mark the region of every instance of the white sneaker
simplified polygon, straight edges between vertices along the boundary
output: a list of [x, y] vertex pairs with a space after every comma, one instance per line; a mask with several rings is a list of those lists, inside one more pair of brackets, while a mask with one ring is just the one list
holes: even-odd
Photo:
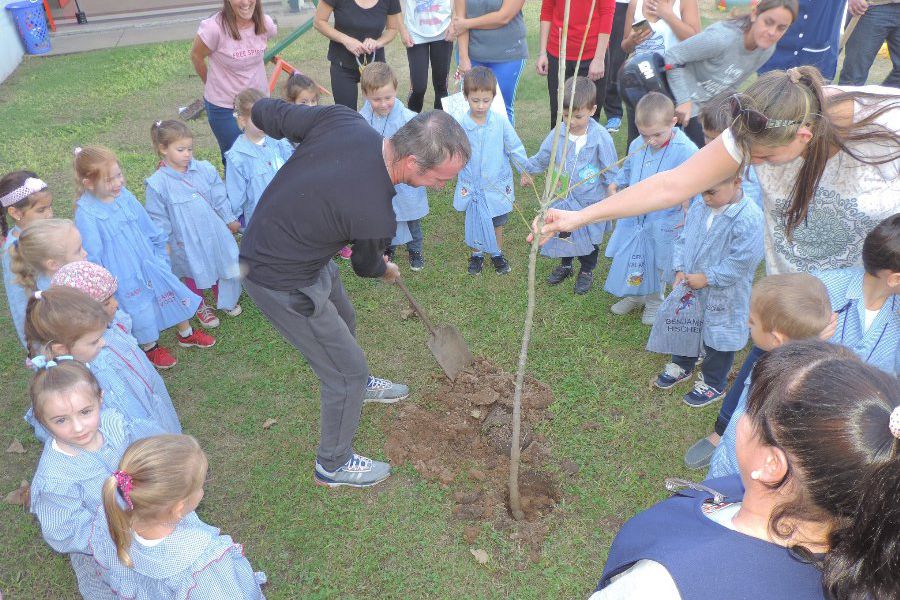
[[644, 305], [644, 310], [642, 316], [642, 323], [646, 325], [653, 325], [659, 308], [662, 302], [662, 300], [658, 297], [648, 297]]
[[236, 317], [243, 313], [240, 304], [236, 304], [233, 309], [223, 309], [223, 312], [232, 317]]
[[644, 305], [645, 297], [643, 296], [627, 296], [622, 299], [611, 306], [611, 313], [618, 315], [625, 315], [639, 308]]

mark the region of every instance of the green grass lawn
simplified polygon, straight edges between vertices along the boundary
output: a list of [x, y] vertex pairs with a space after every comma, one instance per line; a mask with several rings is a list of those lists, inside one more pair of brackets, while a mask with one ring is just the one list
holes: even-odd
[[[649, 391], [648, 382], [667, 360], [642, 351], [648, 331], [635, 316], [615, 317], [608, 311], [613, 299], [601, 289], [610, 262], [602, 259], [591, 294], [574, 297], [570, 280], [555, 289], [541, 283], [529, 369], [555, 391], [554, 418], [545, 428], [556, 460], [571, 459], [582, 467], [575, 477], [562, 477], [564, 500], [548, 519], [550, 531], [537, 564], [508, 535], [484, 525], [474, 546], [463, 542], [464, 523], [451, 517], [452, 494], [437, 484], [425, 482], [411, 467], [399, 468], [386, 483], [371, 491], [329, 491], [313, 485], [312, 469], [318, 435], [318, 384], [304, 360], [279, 337], [245, 296], [241, 318], [223, 318], [216, 348], [206, 351], [178, 350], [179, 366], [164, 375], [186, 431], [199, 439], [210, 458], [210, 481], [198, 514], [242, 542], [254, 567], [269, 574], [268, 598], [584, 598], [596, 585], [611, 540], [624, 518], [664, 497], [664, 476], [703, 477], [685, 470], [681, 456], [688, 445], [708, 431], [719, 406], [693, 411], [680, 402], [685, 386], [669, 392]], [[188, 41], [56, 57], [29, 58], [0, 89], [0, 171], [31, 168], [51, 184], [57, 216], [71, 216], [76, 195], [71, 167], [72, 147], [100, 142], [116, 150], [131, 189], [140, 199], [157, 161], [150, 144], [150, 125], [201, 95], [203, 89], [188, 60]], [[452, 188], [430, 194], [431, 214], [424, 220], [426, 270], [411, 274], [402, 254], [399, 261], [408, 285], [436, 321], [456, 324], [474, 351], [514, 371], [525, 309], [526, 226], [520, 218], [511, 219], [505, 245], [514, 273], [502, 278], [487, 269], [480, 278], [467, 276], [462, 216], [451, 208]], [[416, 403], [435, 391], [437, 367], [425, 345], [422, 324], [398, 318], [405, 305], [398, 290], [376, 281], [358, 279], [342, 264], [345, 283], [358, 312], [358, 334], [374, 374], [410, 383]], [[68, 561], [45, 546], [34, 518], [19, 508], [0, 503], [0, 590], [6, 599], [74, 598], [78, 595]], [[20, 439], [28, 452], [2, 455], [0, 490], [4, 495], [33, 473], [41, 450], [23, 419], [29, 373], [22, 368], [22, 353], [5, 306], [0, 312], [1, 446]], [[545, 81], [534, 73], [532, 60], [523, 74], [516, 104], [517, 128], [528, 150], [535, 153], [547, 130], [549, 114]], [[358, 451], [382, 459], [386, 432], [398, 408], [366, 405], [356, 444]], [[284, 58], [327, 85], [326, 40], [312, 31], [287, 50]], [[219, 164], [218, 149], [205, 121], [193, 122], [196, 157]], [[400, 98], [408, 92], [405, 51], [396, 41], [387, 52], [401, 79]], [[518, 205], [529, 216], [536, 204], [530, 190], [518, 190]], [[491, 559], [483, 567], [474, 560], [468, 548], [485, 548]], [[526, 4], [528, 23], [537, 23], [538, 4]], [[539, 262], [540, 281], [554, 264], [546, 258]], [[615, 138], [620, 152], [624, 150], [624, 130]], [[261, 424], [271, 417], [278, 423], [266, 431]], [[601, 426], [585, 430], [580, 426], [589, 421]], [[529, 43], [536, 52], [536, 26]], [[171, 332], [162, 341], [174, 346]]]

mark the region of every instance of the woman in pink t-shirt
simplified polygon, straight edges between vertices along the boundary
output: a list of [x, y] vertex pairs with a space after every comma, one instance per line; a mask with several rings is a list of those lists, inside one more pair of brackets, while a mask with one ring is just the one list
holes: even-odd
[[224, 0], [222, 10], [201, 22], [191, 50], [191, 60], [196, 71], [205, 85], [204, 98], [208, 121], [220, 147], [223, 165], [225, 161], [224, 155], [241, 132], [234, 117], [234, 97], [240, 92], [248, 88], [257, 89], [268, 95], [265, 67], [263, 60], [268, 39], [276, 35], [277, 29], [272, 19], [263, 13], [261, 2], [257, 0]]

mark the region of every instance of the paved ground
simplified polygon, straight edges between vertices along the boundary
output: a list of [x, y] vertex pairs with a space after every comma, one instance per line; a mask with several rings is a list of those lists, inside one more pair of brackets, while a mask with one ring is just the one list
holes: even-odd
[[[52, 51], [47, 55], [61, 55], [110, 48], [193, 38], [196, 33], [200, 21], [211, 13], [192, 11], [179, 14], [124, 19], [92, 20], [84, 25], [73, 24], [60, 26], [51, 37]], [[265, 9], [276, 21], [282, 34], [293, 30], [313, 17], [313, 9], [304, 10], [298, 13], [290, 13], [279, 7]]]

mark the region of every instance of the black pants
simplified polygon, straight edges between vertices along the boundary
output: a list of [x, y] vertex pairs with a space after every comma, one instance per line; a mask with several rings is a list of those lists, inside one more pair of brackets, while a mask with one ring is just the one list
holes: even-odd
[[[599, 249], [597, 245], [595, 245], [593, 250], [590, 254], [578, 257], [580, 264], [580, 272], [591, 273], [595, 268], [598, 261]], [[560, 260], [562, 265], [570, 267], [573, 265], [574, 257], [565, 257]], [[571, 233], [564, 233], [558, 236], [563, 239], [570, 237]]]
[[[550, 115], [551, 129], [555, 126], [557, 117], [558, 108], [557, 103], [559, 58], [548, 54], [548, 69], [547, 82], [550, 101]], [[597, 96], [596, 102], [598, 109], [593, 116], [594, 120], [599, 120], [600, 109], [605, 105], [607, 89], [607, 75], [595, 81]], [[565, 60], [564, 80], [575, 75], [576, 60]], [[588, 72], [590, 60], [580, 61], [578, 75], [586, 77]], [[608, 53], [605, 62], [607, 72], [609, 59]]]
[[417, 44], [407, 49], [411, 86], [411, 90], [407, 102], [408, 108], [415, 112], [421, 112], [423, 108], [424, 97], [427, 90], [429, 66], [430, 62], [434, 92], [434, 109], [442, 109], [440, 100], [448, 95], [447, 82], [451, 63], [453, 46], [452, 42], [440, 40], [432, 42]]
[[607, 119], [624, 117], [622, 101], [618, 91], [618, 73], [627, 56], [621, 45], [625, 28], [625, 20], [628, 4], [626, 3], [616, 2], [614, 17], [610, 35], [608, 51], [607, 91], [605, 102], [602, 107], [606, 113]]
[[[731, 351], [719, 351], [709, 347], [704, 344], [704, 348], [706, 353], [701, 368], [703, 374], [704, 382], [708, 385], [720, 391], [724, 390], [727, 383], [728, 374], [733, 364], [735, 352]], [[698, 361], [698, 357], [686, 357], [672, 355], [672, 362], [676, 364], [688, 372], [692, 370]]]
[[699, 149], [705, 146], [705, 139], [702, 127], [698, 117], [695, 116], [690, 119], [686, 126], [683, 127], [685, 134], [696, 144]]
[[724, 399], [715, 423], [714, 431], [721, 436], [725, 431], [742, 394], [747, 377], [750, 375], [757, 360], [766, 353], [754, 345], [749, 352], [732, 386], [727, 393]]
[[[360, 77], [360, 70], [357, 64], [350, 66], [337, 62], [330, 62], [330, 70], [331, 84], [334, 103], [343, 105], [348, 107], [355, 111], [358, 110], [358, 96]], [[380, 62], [385, 62], [380, 55], [376, 55], [376, 60]]]

